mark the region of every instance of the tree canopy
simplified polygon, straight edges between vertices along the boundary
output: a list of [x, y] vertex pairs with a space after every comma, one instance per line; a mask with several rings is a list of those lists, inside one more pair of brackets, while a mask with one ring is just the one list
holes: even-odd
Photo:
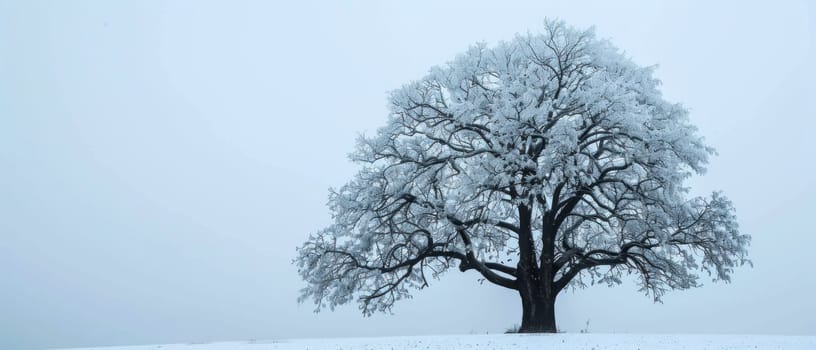
[[328, 195], [334, 223], [310, 236], [300, 249], [296, 263], [306, 283], [301, 299], [314, 299], [318, 309], [356, 301], [365, 314], [387, 310], [398, 300], [409, 297], [412, 288], [422, 288], [451, 267], [476, 271], [487, 281], [500, 286], [552, 299], [567, 286], [584, 286], [591, 283], [620, 284], [622, 274], [636, 273], [642, 290], [657, 300], [668, 290], [697, 287], [702, 271], [716, 280], [729, 281], [734, 268], [746, 262], [750, 237], [739, 232], [733, 204], [719, 191], [705, 197], [691, 197], [684, 181], [694, 174], [703, 174], [709, 157], [714, 153], [689, 121], [687, 109], [663, 99], [652, 67], [639, 67], [608, 41], [597, 38], [592, 30], [576, 30], [560, 22], [548, 21], [542, 34], [525, 34], [492, 46], [478, 43], [445, 65], [435, 67], [424, 77], [390, 93], [388, 121], [373, 136], [360, 138], [351, 158], [363, 166], [350, 182]]

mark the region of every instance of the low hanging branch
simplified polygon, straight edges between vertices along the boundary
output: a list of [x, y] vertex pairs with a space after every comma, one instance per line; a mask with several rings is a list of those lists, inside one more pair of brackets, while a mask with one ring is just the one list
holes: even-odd
[[564, 288], [592, 283], [620, 283], [623, 273], [638, 274], [642, 289], [657, 300], [668, 290], [695, 287], [699, 278], [695, 271], [707, 272], [715, 280], [729, 281], [735, 267], [746, 263], [750, 237], [739, 233], [732, 203], [720, 193], [689, 199], [683, 181], [693, 174], [702, 174], [713, 149], [705, 145], [682, 107], [662, 99], [651, 68], [640, 68], [606, 41], [596, 39], [592, 31], [577, 31], [559, 22], [547, 22], [543, 35], [522, 35], [493, 47], [477, 44], [445, 66], [433, 68], [425, 77], [391, 93], [389, 120], [372, 138], [360, 138], [352, 159], [365, 165], [346, 186], [331, 191], [329, 202], [335, 223], [312, 235], [300, 249], [296, 262], [306, 283], [300, 300], [313, 299], [319, 309], [357, 301], [365, 314], [389, 310], [396, 301], [409, 296], [411, 289], [429, 286], [428, 277], [436, 277], [451, 267], [478, 272], [485, 281], [519, 291], [523, 308], [521, 332], [555, 332], [554, 301]]

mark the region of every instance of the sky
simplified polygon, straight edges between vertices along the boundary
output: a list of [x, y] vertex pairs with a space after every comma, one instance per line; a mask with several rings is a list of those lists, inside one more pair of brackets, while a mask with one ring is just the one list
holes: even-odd
[[567, 332], [793, 334], [816, 335], [816, 304], [812, 252], [816, 245], [813, 131], [816, 126], [816, 5], [808, 1], [587, 2], [437, 1], [374, 2], [124, 1], [0, 1], [0, 349], [22, 349], [260, 339], [502, 332], [520, 322], [521, 302], [515, 292], [479, 282], [477, 273], [452, 271], [394, 307], [393, 314], [363, 317], [354, 304], [315, 314], [311, 303], [297, 304], [298, 290], [304, 286], [291, 262], [308, 235], [332, 222], [327, 203], [328, 187], [340, 187], [358, 168], [346, 158], [358, 133], [370, 134], [386, 122], [386, 93], [424, 74], [477, 42], [495, 43], [521, 32], [541, 30], [545, 18], [559, 18], [578, 28], [595, 27], [599, 37], [608, 38], [640, 65], [655, 65], [667, 99], [688, 107], [691, 120], [717, 152], [706, 175], [689, 181], [695, 194], [721, 190], [735, 203], [741, 231], [754, 236], [749, 252], [755, 267], [738, 268], [730, 284], [705, 283], [701, 289], [669, 292], [658, 305], [630, 283], [568, 291], [559, 296], [556, 313], [559, 328]]

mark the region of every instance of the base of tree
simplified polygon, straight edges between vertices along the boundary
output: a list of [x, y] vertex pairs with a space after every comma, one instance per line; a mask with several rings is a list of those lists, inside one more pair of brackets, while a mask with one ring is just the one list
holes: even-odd
[[555, 314], [555, 297], [545, 297], [540, 294], [532, 296], [521, 294], [522, 304], [522, 322], [517, 333], [557, 333]]
[[556, 328], [555, 327], [551, 327], [545, 326], [541, 325], [543, 326], [537, 326], [523, 327], [519, 328], [517, 333], [556, 333], [558, 332]]

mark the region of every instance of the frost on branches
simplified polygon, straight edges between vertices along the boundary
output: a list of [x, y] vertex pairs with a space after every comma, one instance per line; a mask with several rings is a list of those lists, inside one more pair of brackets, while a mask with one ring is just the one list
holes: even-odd
[[427, 76], [391, 93], [388, 123], [373, 137], [361, 137], [352, 158], [363, 165], [358, 174], [342, 188], [331, 191], [329, 199], [334, 224], [313, 234], [300, 249], [296, 262], [306, 283], [300, 300], [312, 298], [319, 309], [357, 301], [364, 314], [389, 310], [396, 301], [410, 296], [411, 289], [422, 288], [451, 267], [477, 271], [485, 281], [520, 292], [523, 312], [521, 332], [555, 332], [554, 301], [565, 287], [599, 283], [618, 284], [623, 274], [637, 274], [642, 290], [657, 300], [668, 290], [697, 287], [701, 270], [716, 280], [729, 281], [735, 267], [746, 263], [750, 236], [739, 233], [732, 203], [720, 193], [690, 199], [683, 180], [704, 172], [708, 157], [714, 152], [697, 133], [682, 106], [663, 100], [651, 67], [639, 67], [606, 40], [597, 39], [591, 30], [579, 31], [558, 22], [546, 22], [543, 35], [523, 35], [491, 47], [478, 43], [446, 65], [432, 68]]

